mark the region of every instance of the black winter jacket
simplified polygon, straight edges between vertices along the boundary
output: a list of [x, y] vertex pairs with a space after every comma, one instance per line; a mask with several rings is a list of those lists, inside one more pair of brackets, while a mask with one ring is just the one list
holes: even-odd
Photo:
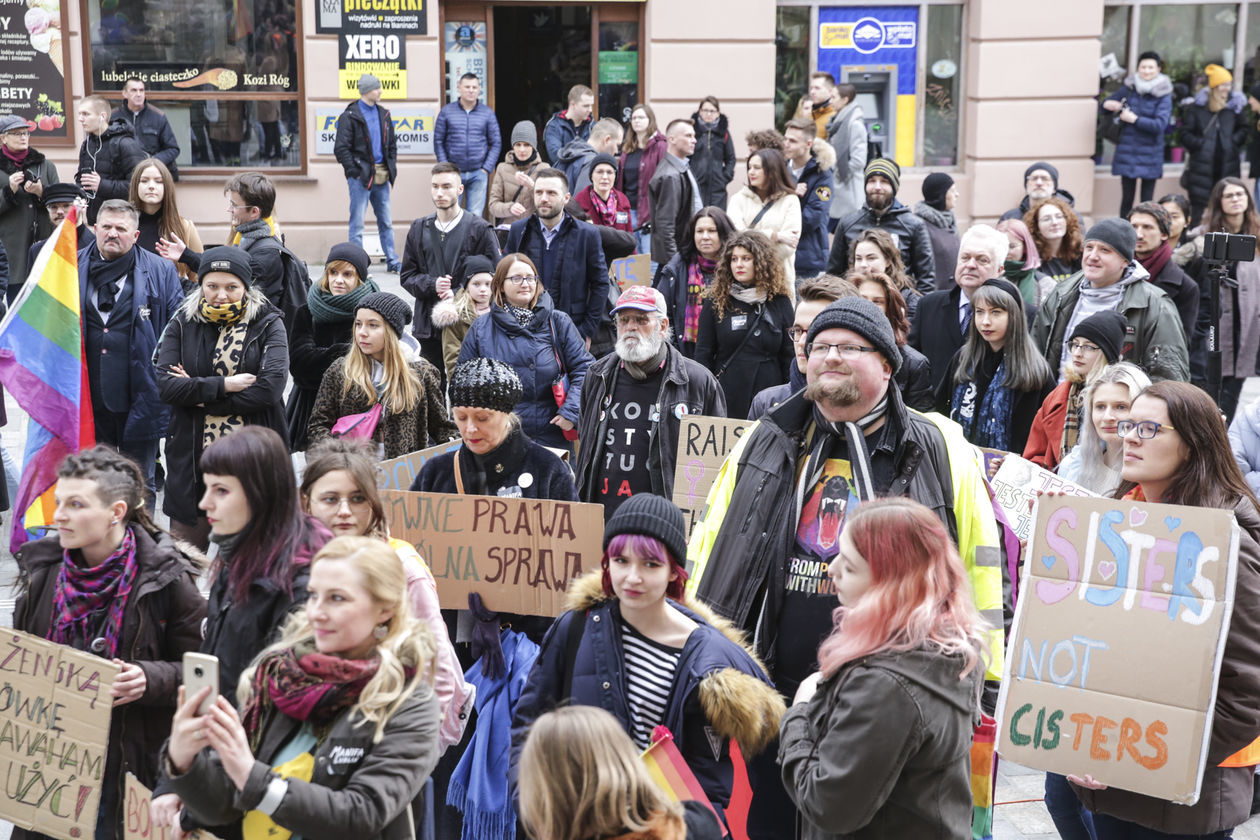
[[[42, 153], [31, 147], [21, 166], [0, 153], [0, 239], [7, 249], [10, 274], [8, 300], [10, 304], [25, 281], [32, 262], [28, 260], [28, 251], [34, 241], [46, 239], [53, 229], [42, 199], [21, 188], [15, 193], [9, 187], [8, 179], [15, 172], [27, 169], [35, 171], [44, 186], [58, 183], [57, 167]], [[79, 249], [86, 245], [80, 240]]]
[[464, 239], [458, 250], [450, 249], [439, 251], [442, 247], [441, 238], [436, 227], [436, 213], [413, 221], [409, 229], [403, 251], [400, 278], [401, 285], [415, 298], [412, 332], [417, 339], [426, 339], [435, 334], [431, 319], [432, 308], [438, 302], [435, 282], [439, 276], [450, 276], [452, 294], [463, 287], [466, 273], [464, 269], [465, 260], [472, 255], [484, 256], [497, 266], [501, 256], [497, 237], [489, 223], [464, 211], [456, 227], [456, 233], [462, 228]]
[[[687, 414], [726, 417], [726, 402], [724, 392], [712, 375], [704, 366], [683, 356], [675, 347], [667, 348], [666, 366], [658, 395], [659, 421], [652, 425], [646, 466], [651, 480], [651, 493], [672, 499], [679, 432], [682, 417]], [[582, 502], [597, 502], [597, 486], [601, 474], [600, 463], [608, 425], [606, 410], [612, 398], [618, 376], [622, 375], [620, 358], [613, 352], [593, 363], [588, 369], [583, 384], [579, 430], [583, 444], [580, 448], [577, 465], [578, 485]]]
[[[1233, 100], [1215, 114], [1209, 111], [1205, 99], [1203, 104], [1196, 99], [1195, 103], [1184, 109], [1179, 137], [1190, 155], [1182, 181], [1193, 205], [1203, 207], [1207, 205], [1212, 189], [1220, 179], [1229, 176], [1240, 177], [1241, 155], [1248, 131], [1248, 124], [1234, 108]], [[1245, 99], [1237, 102], [1240, 111]]]
[[[198, 650], [207, 603], [196, 588], [194, 562], [177, 547], [168, 533], [160, 533], [156, 538], [134, 525], [138, 570], [124, 613], [117, 657], [140, 666], [146, 677], [145, 693], [131, 704], [115, 707], [110, 720], [109, 744], [104, 768], [102, 805], [112, 836], [122, 837], [122, 820], [117, 811], [123, 800], [125, 774], [131, 772], [150, 789], [158, 780], [158, 751], [169, 733], [181, 677], [180, 662], [184, 653]], [[16, 556], [21, 570], [20, 591], [14, 607], [14, 628], [45, 638], [51, 626], [53, 603], [64, 554], [56, 534], [24, 545]], [[13, 838], [36, 836], [15, 827]]]
[[165, 113], [147, 102], [139, 113], [133, 113], [126, 104], [115, 109], [111, 115], [111, 121], [118, 119], [130, 123], [137, 139], [148, 155], [161, 161], [178, 181], [177, 160], [180, 148], [174, 132]]
[[95, 225], [97, 211], [104, 201], [112, 199], [125, 199], [129, 198], [130, 180], [134, 167], [147, 156], [145, 150], [136, 137], [135, 131], [126, 119], [111, 119], [107, 128], [100, 136], [88, 135], [81, 146], [79, 154], [79, 166], [74, 179], [78, 184], [82, 173], [95, 171], [100, 177], [100, 183], [88, 206], [87, 215], [89, 225]]
[[542, 223], [534, 214], [512, 224], [508, 237], [506, 253], [525, 253], [533, 261], [556, 310], [567, 313], [583, 338], [593, 337], [608, 311], [606, 303], [609, 291], [609, 278], [600, 235], [596, 226], [578, 221], [566, 213], [551, 247], [559, 249], [554, 256], [554, 267], [550, 275], [545, 270], [547, 246], [542, 231]]
[[[372, 185], [375, 165], [368, 125], [359, 107], [359, 99], [348, 104], [338, 120], [334, 150], [334, 154], [347, 179], [355, 179], [368, 188]], [[388, 169], [391, 187], [397, 178], [397, 141], [390, 112], [379, 103], [376, 107], [380, 123], [382, 142], [383, 163]]]
[[700, 188], [703, 206], [715, 206], [725, 210], [728, 196], [727, 187], [734, 178], [737, 160], [726, 115], [721, 114], [713, 130], [706, 127], [696, 111], [692, 117], [696, 135], [696, 145], [690, 160], [690, 166]]
[[1171, 258], [1157, 275], [1147, 281], [1161, 288], [1172, 301], [1178, 310], [1185, 333], [1187, 346], [1191, 343], [1200, 309], [1200, 288], [1198, 283]]
[[[516, 429], [496, 449], [484, 456], [471, 456], [482, 461], [486, 480], [485, 495], [566, 501], [578, 501], [572, 471], [555, 453], [528, 438], [521, 430]], [[462, 450], [457, 450], [427, 460], [409, 488], [414, 491], [455, 494], [460, 492], [455, 480], [455, 462]], [[461, 469], [466, 493], [470, 493], [468, 460], [461, 460]], [[464, 451], [463, 459], [469, 458], [472, 453]]]
[[[177, 316], [171, 319], [158, 350], [156, 361], [159, 394], [163, 402], [173, 407], [166, 443], [168, 480], [163, 510], [174, 519], [187, 524], [196, 523], [199, 513], [197, 505], [205, 489], [199, 462], [202, 451], [202, 436], [206, 415], [240, 414], [248, 425], [261, 425], [273, 429], [288, 443], [283, 406], [283, 396], [289, 365], [288, 342], [280, 312], [265, 301], [250, 318], [241, 359], [237, 363], [237, 373], [253, 373], [257, 378], [254, 384], [239, 392], [227, 393], [224, 376], [214, 373], [215, 351], [220, 328], [217, 324], [194, 319], [189, 315], [190, 305], [187, 301]], [[170, 368], [180, 364], [188, 376], [176, 376]], [[200, 300], [199, 288], [189, 296]]]
[[919, 292], [926, 294], [935, 290], [935, 260], [926, 223], [912, 212], [910, 208], [896, 200], [883, 215], [877, 215], [867, 206], [840, 221], [836, 230], [827, 265], [827, 272], [842, 277], [849, 269], [849, 257], [853, 241], [867, 229], [877, 227], [889, 233], [897, 244], [907, 273], [913, 277]]
[[746, 417], [753, 398], [760, 390], [789, 381], [789, 365], [795, 364], [795, 352], [788, 331], [793, 324], [794, 310], [791, 298], [778, 296], [762, 304], [748, 305], [732, 298], [727, 301], [724, 317], [718, 319], [712, 299], [706, 298], [702, 304], [695, 361], [712, 371], [723, 389], [729, 414], [735, 417]]
[[899, 346], [902, 358], [902, 364], [894, 378], [902, 394], [903, 400], [908, 408], [923, 412], [932, 411], [934, 398], [931, 365], [927, 357], [908, 344]]
[[[684, 347], [683, 335], [688, 291], [688, 267], [684, 262], [681, 254], [675, 254], [666, 264], [659, 269], [653, 283], [665, 299], [667, 315], [672, 328], [671, 342], [689, 358], [694, 356], [694, 347]], [[711, 272], [705, 279], [706, 288], [712, 283], [713, 275]]]

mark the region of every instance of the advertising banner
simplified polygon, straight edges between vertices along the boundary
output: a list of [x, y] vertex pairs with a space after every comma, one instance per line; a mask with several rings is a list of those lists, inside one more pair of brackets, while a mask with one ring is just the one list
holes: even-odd
[[389, 32], [401, 34], [427, 34], [427, 15], [426, 0], [315, 0], [316, 12], [316, 32], [322, 34]]
[[[432, 109], [404, 107], [390, 107], [390, 111], [397, 141], [397, 154], [402, 155], [434, 154], [434, 129], [436, 114]], [[344, 111], [342, 107], [315, 107], [316, 128], [314, 149], [316, 154], [333, 155], [338, 121]]]
[[72, 145], [73, 139], [66, 120], [71, 94], [65, 75], [68, 53], [68, 39], [61, 34], [68, 31], [63, 0], [0, 0], [0, 117], [14, 114], [27, 120], [32, 130], [31, 146]]

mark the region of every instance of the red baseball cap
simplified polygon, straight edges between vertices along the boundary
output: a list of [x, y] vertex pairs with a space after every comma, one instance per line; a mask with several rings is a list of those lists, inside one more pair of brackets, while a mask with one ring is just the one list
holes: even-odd
[[667, 315], [664, 296], [657, 290], [649, 286], [631, 286], [619, 296], [616, 306], [611, 310], [614, 314], [624, 309], [633, 309], [646, 312], [655, 312], [661, 315]]

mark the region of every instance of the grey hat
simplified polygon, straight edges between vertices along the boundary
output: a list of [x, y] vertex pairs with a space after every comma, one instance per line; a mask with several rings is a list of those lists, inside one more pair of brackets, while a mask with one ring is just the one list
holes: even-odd
[[1085, 243], [1091, 240], [1102, 242], [1113, 249], [1127, 260], [1131, 262], [1134, 258], [1137, 239], [1135, 230], [1129, 222], [1118, 217], [1108, 217], [1097, 221], [1084, 236]]
[[519, 376], [511, 365], [497, 359], [478, 357], [459, 364], [450, 375], [449, 394], [451, 407], [482, 408], [510, 414], [524, 395]]
[[382, 87], [380, 80], [374, 75], [370, 73], [364, 73], [359, 79], [357, 84], [359, 92], [362, 95]]
[[247, 287], [252, 285], [252, 268], [249, 255], [244, 249], [236, 246], [217, 246], [207, 250], [202, 254], [198, 274], [199, 281], [205, 278], [207, 274], [214, 272], [224, 272], [234, 275]]
[[412, 321], [411, 307], [398, 296], [392, 293], [379, 291], [366, 295], [358, 304], [357, 309], [368, 309], [376, 312], [383, 317], [393, 330], [396, 337], [402, 337], [405, 326]]
[[526, 142], [537, 149], [537, 127], [530, 121], [520, 121], [513, 127], [510, 138], [510, 142], [514, 144], [518, 142]]
[[825, 330], [835, 328], [847, 329], [860, 335], [871, 343], [884, 357], [890, 366], [893, 374], [897, 373], [902, 363], [902, 358], [890, 323], [886, 315], [874, 304], [860, 297], [852, 296], [839, 299], [830, 304], [816, 316], [807, 332], [806, 345], [812, 344], [819, 333]]
[[29, 122], [24, 118], [17, 115], [9, 114], [11, 115], [0, 116], [0, 134], [1, 134], [21, 128], [29, 129], [31, 127]]

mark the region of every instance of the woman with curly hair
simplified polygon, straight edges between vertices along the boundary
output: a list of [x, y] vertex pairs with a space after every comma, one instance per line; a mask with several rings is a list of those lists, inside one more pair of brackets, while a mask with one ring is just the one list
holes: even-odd
[[851, 247], [849, 258], [849, 271], [867, 275], [882, 274], [890, 278], [905, 302], [908, 320], [913, 322], [917, 314], [917, 306], [922, 294], [917, 288], [913, 279], [907, 275], [898, 245], [889, 233], [879, 228], [869, 228], [855, 238]]
[[1049, 275], [1057, 282], [1081, 270], [1081, 260], [1083, 252], [1083, 236], [1080, 221], [1071, 205], [1057, 197], [1050, 197], [1038, 203], [1025, 214], [1023, 220], [1032, 235], [1036, 250], [1041, 259], [1041, 270]]
[[856, 287], [859, 295], [875, 304], [889, 319], [903, 363], [894, 377], [907, 407], [924, 412], [934, 410], [934, 400], [930, 362], [924, 355], [907, 343], [910, 328], [905, 299], [893, 280], [884, 273], [865, 273], [854, 271], [845, 276]]
[[700, 317], [695, 359], [710, 369], [724, 389], [729, 417], [747, 417], [753, 396], [763, 389], [786, 382], [794, 355], [793, 345], [788, 333], [794, 318], [793, 301], [782, 263], [769, 239], [759, 231], [743, 230], [731, 237], [719, 255], [713, 283], [705, 292]]

